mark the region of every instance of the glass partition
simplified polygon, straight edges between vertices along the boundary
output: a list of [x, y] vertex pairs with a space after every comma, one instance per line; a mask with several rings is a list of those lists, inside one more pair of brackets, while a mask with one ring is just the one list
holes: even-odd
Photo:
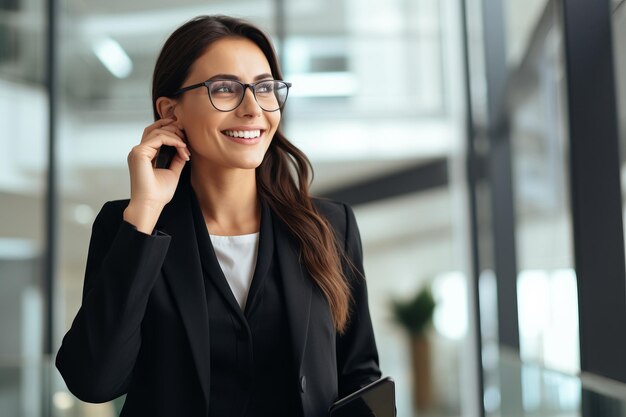
[[[626, 197], [626, 51], [624, 50], [626, 45], [626, 2], [622, 1], [615, 1], [612, 19], [613, 23], [613, 46], [617, 91], [617, 102], [619, 122], [620, 146], [621, 176], [622, 195]], [[626, 205], [624, 205], [623, 212], [626, 217]]]
[[557, 2], [537, 1], [535, 6], [519, 10], [519, 4], [511, 0], [507, 4], [508, 28], [520, 15], [532, 20], [507, 45], [513, 52], [518, 44], [512, 41], [520, 39], [523, 58], [512, 68], [509, 99], [514, 199], [516, 223], [516, 245], [518, 272], [518, 306], [520, 337], [520, 353], [523, 359], [542, 362], [547, 366], [573, 373], [580, 369], [578, 349], [577, 295], [573, 256], [573, 243], [569, 191], [568, 150], [565, 77], [562, 27], [559, 20], [560, 8]]
[[[511, 410], [509, 415], [524, 416], [543, 416], [576, 417], [598, 416], [607, 417], [626, 417], [626, 392], [622, 384], [614, 383], [588, 375], [576, 376], [569, 373], [563, 373], [540, 365], [536, 363], [531, 364], [522, 362], [517, 357], [510, 355], [504, 355], [500, 360], [500, 366], [510, 370], [512, 375], [522, 374], [522, 386], [517, 403], [521, 404], [521, 409]], [[510, 384], [515, 381], [503, 381]]]
[[0, 138], [0, 146], [5, 151], [0, 166], [0, 327], [3, 335], [0, 339], [0, 408], [2, 415], [38, 417], [46, 410], [41, 400], [48, 385], [48, 373], [44, 371], [50, 359], [43, 356], [43, 325], [42, 262], [45, 251], [44, 206], [47, 136], [47, 94], [44, 82], [45, 56], [45, 1], [31, 1], [25, 4], [11, 1], [0, 4], [0, 122], [3, 128]]

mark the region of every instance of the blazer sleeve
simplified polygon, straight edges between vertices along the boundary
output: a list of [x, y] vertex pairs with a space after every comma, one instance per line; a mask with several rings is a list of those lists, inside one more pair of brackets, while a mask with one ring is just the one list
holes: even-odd
[[151, 290], [159, 273], [169, 245], [170, 237], [159, 233], [148, 235], [137, 231], [135, 227], [122, 220], [123, 211], [122, 202], [109, 202], [104, 205], [93, 225], [84, 281], [82, 304], [69, 330], [64, 337], [56, 358], [56, 365], [71, 392], [82, 401], [98, 403], [109, 401], [123, 394], [127, 391], [133, 368], [141, 343], [141, 333], [140, 328]]
[[339, 398], [349, 394], [363, 386], [380, 378], [379, 360], [369, 310], [366, 280], [365, 280], [361, 239], [354, 214], [351, 208], [344, 204], [346, 219], [345, 242], [345, 252], [352, 265], [344, 265], [344, 272], [351, 288], [352, 299], [352, 307], [347, 329], [344, 333], [337, 335], [337, 366], [339, 382]]

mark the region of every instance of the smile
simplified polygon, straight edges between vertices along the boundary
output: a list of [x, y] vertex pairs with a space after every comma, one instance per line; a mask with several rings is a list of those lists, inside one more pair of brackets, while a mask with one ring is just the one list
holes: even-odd
[[244, 138], [248, 139], [257, 138], [261, 135], [261, 130], [226, 130], [222, 132], [222, 133], [228, 136], [236, 138]]

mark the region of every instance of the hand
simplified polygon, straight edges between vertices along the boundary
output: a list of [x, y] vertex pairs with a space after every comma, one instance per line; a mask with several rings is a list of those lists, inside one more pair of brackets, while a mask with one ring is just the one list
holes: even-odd
[[[124, 219], [135, 226], [139, 231], [150, 234], [154, 227], [163, 208], [173, 197], [183, 168], [190, 155], [184, 140], [185, 136], [183, 132], [173, 124], [173, 119], [161, 119], [145, 128], [140, 144], [134, 146], [127, 157], [131, 183], [131, 196], [129, 205], [124, 213]], [[159, 150], [162, 145], [174, 146], [177, 152], [168, 168], [155, 168], [153, 162]]]

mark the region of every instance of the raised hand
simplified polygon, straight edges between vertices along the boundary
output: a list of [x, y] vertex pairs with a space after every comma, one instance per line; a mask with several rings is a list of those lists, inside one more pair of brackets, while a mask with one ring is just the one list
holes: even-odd
[[[124, 219], [135, 226], [140, 231], [148, 234], [152, 233], [163, 207], [173, 198], [185, 162], [189, 160], [190, 153], [184, 140], [185, 138], [184, 132], [174, 125], [174, 119], [160, 119], [145, 129], [140, 143], [131, 149], [127, 159], [129, 168], [131, 187], [131, 195], [130, 202], [124, 213]], [[157, 168], [153, 165], [158, 152], [162, 145], [176, 147], [176, 152], [169, 168]]]

